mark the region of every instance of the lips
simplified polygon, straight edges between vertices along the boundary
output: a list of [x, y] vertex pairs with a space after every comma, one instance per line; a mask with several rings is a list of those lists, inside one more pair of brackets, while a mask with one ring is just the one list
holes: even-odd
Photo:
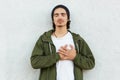
[[61, 23], [65, 21], [61, 19], [60, 19], [56, 21], [59, 23]]

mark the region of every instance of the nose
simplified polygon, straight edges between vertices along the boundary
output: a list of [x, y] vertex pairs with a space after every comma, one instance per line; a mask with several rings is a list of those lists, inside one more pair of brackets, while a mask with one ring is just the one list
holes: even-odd
[[64, 18], [62, 14], [60, 13], [58, 17], [58, 19], [63, 19]]
[[60, 15], [59, 13], [58, 18], [62, 18], [63, 17], [61, 13]]

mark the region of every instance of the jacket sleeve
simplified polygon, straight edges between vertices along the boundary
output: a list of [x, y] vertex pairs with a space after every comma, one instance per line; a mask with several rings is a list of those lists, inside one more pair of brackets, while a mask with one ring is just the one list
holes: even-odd
[[81, 68], [82, 69], [89, 70], [87, 69], [92, 69], [95, 65], [95, 60], [93, 55], [89, 47], [86, 42], [82, 39], [83, 40], [79, 42], [81, 43], [78, 43], [80, 47], [79, 48], [79, 52], [78, 50], [79, 54], [78, 52], [77, 54], [74, 60], [73, 59], [74, 64]]
[[31, 58], [31, 64], [33, 68], [37, 69], [42, 68], [46, 68], [51, 66], [56, 63], [59, 59], [60, 58], [58, 54], [56, 54], [46, 55], [48, 56], [44, 55], [43, 45], [43, 41], [42, 43], [41, 37], [36, 43], [36, 44], [33, 50]]

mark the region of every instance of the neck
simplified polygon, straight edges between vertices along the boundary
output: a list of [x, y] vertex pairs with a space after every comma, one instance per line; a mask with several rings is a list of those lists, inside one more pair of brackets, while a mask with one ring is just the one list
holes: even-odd
[[57, 38], [62, 37], [66, 34], [67, 34], [68, 31], [66, 27], [56, 27], [54, 34], [54, 36], [59, 37]]

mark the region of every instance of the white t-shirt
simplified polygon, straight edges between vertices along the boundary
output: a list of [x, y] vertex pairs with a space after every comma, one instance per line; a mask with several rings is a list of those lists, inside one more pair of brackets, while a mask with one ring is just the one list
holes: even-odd
[[[60, 60], [56, 63], [57, 73], [57, 80], [74, 80], [74, 66], [72, 61], [70, 60]], [[66, 48], [70, 49], [69, 45], [73, 45], [74, 47], [74, 44], [72, 36], [70, 32], [69, 31], [66, 35], [61, 38], [56, 38], [55, 36], [51, 36], [52, 38], [52, 40], [56, 48], [56, 52], [57, 51], [59, 50], [61, 46], [65, 46], [67, 43], [68, 47]]]

